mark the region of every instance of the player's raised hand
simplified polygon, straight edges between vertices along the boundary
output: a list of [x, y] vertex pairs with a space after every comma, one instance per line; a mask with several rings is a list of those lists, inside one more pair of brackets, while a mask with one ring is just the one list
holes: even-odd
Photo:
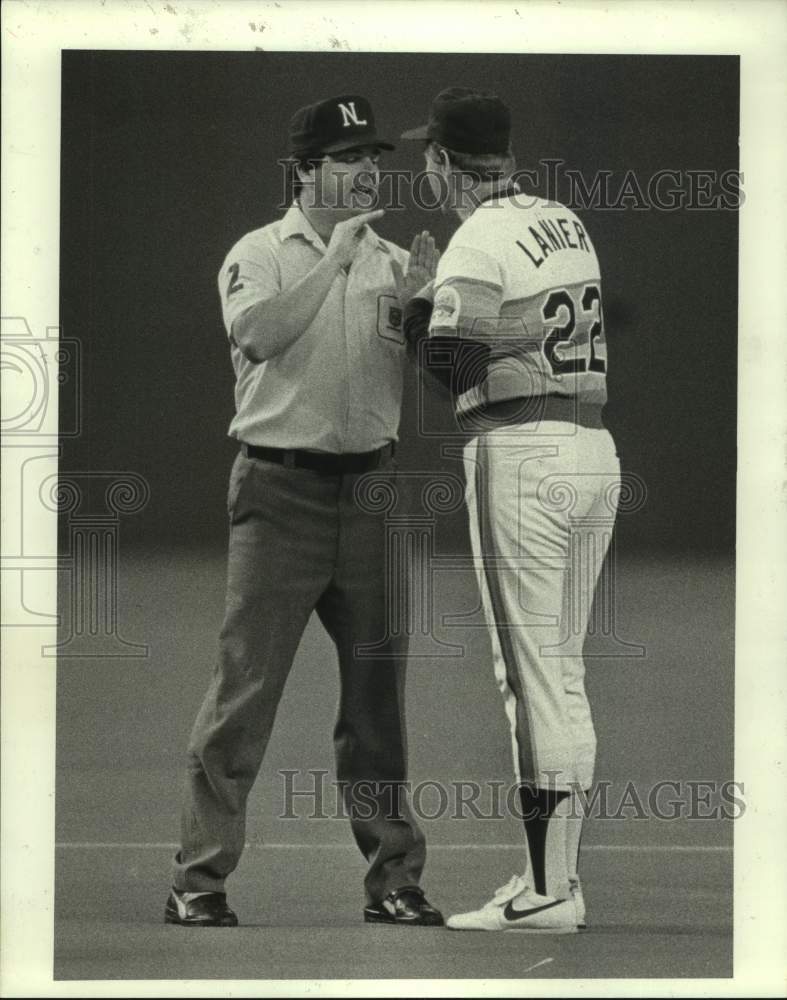
[[428, 231], [424, 231], [415, 236], [412, 243], [406, 274], [397, 261], [392, 260], [391, 265], [398, 296], [403, 306], [412, 298], [426, 285], [434, 279], [440, 255], [436, 248], [434, 239]]
[[378, 209], [362, 213], [336, 224], [327, 247], [326, 256], [334, 260], [342, 267], [348, 266], [354, 258], [360, 245], [366, 224], [380, 219], [384, 214], [384, 209]]

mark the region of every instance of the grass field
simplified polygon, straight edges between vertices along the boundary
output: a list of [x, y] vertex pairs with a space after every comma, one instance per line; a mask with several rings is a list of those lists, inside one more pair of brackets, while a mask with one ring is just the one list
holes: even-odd
[[[623, 816], [588, 823], [582, 872], [589, 908], [590, 931], [569, 937], [467, 934], [436, 930], [366, 927], [361, 917], [364, 864], [342, 819], [283, 818], [283, 769], [296, 769], [305, 783], [309, 770], [324, 769], [333, 779], [331, 731], [338, 688], [333, 648], [314, 619], [301, 643], [265, 763], [249, 802], [248, 848], [227, 889], [244, 926], [228, 931], [174, 929], [162, 923], [170, 857], [177, 837], [180, 775], [188, 732], [208, 681], [223, 606], [224, 554], [195, 551], [124, 555], [120, 579], [120, 630], [125, 639], [150, 647], [144, 659], [61, 659], [58, 668], [58, 748], [55, 977], [61, 979], [161, 979], [719, 977], [732, 974], [732, 824], [726, 821]], [[609, 642], [588, 642], [588, 687], [599, 737], [597, 780], [609, 782], [614, 799], [632, 782], [644, 801], [657, 781], [722, 781], [732, 777], [733, 693], [732, 643], [734, 583], [729, 565], [689, 559], [620, 561], [616, 593], [618, 638], [645, 647], [642, 657], [609, 656]], [[486, 632], [471, 615], [477, 601], [471, 574], [454, 571], [436, 583], [434, 634], [464, 647], [461, 655], [437, 657], [417, 647], [409, 669], [408, 720], [412, 783], [513, 780], [502, 702], [492, 679]], [[478, 905], [521, 866], [519, 822], [509, 814], [501, 819], [451, 818], [451, 810], [423, 822], [430, 847], [424, 882], [431, 899], [448, 913]], [[445, 623], [443, 611], [470, 615], [461, 627]]]

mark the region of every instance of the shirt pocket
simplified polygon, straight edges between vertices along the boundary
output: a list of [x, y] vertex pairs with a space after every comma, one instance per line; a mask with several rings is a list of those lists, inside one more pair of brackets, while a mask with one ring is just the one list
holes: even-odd
[[377, 320], [376, 325], [378, 337], [404, 347], [405, 341], [403, 326], [403, 312], [398, 297], [394, 294], [380, 292], [377, 296]]

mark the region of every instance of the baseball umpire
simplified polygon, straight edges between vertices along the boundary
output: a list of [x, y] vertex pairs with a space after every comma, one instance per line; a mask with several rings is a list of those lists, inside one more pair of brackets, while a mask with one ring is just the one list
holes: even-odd
[[[236, 412], [229, 433], [241, 443], [227, 491], [230, 526], [226, 607], [216, 669], [190, 738], [182, 815], [181, 846], [174, 859], [173, 887], [166, 906], [165, 921], [186, 926], [235, 926], [238, 921], [225, 896], [225, 880], [237, 866], [244, 846], [247, 797], [261, 766], [279, 702], [300, 638], [314, 609], [337, 648], [340, 673], [340, 701], [334, 735], [337, 771], [355, 839], [367, 862], [365, 921], [393, 924], [442, 925], [442, 915], [428, 903], [419, 884], [425, 860], [425, 842], [402, 792], [406, 778], [404, 675], [405, 641], [386, 632], [384, 523], [354, 501], [357, 477], [371, 470], [396, 475], [393, 454], [398, 430], [406, 350], [401, 315], [407, 299], [434, 276], [437, 257], [430, 235], [417, 235], [409, 254], [377, 236], [368, 225], [384, 212], [367, 210], [376, 202], [379, 150], [394, 148], [378, 139], [371, 104], [361, 95], [343, 95], [298, 110], [290, 122], [290, 144], [297, 198], [282, 219], [247, 234], [230, 250], [217, 279], [236, 379]], [[356, 787], [363, 786], [363, 809], [356, 808]]]
[[523, 195], [512, 177], [515, 163], [510, 144], [510, 111], [498, 97], [453, 87], [435, 98], [429, 123], [402, 136], [424, 141], [426, 169], [434, 191], [461, 221], [438, 265], [436, 280], [410, 301], [405, 314], [406, 335], [419, 353], [423, 365], [451, 388], [459, 425], [470, 434], [464, 453], [471, 540], [485, 615], [490, 630], [495, 675], [509, 722], [527, 846], [525, 865], [483, 908], [447, 919], [452, 929], [572, 932], [585, 925], [585, 908], [577, 870], [582, 819], [581, 795], [593, 782], [596, 740], [584, 684], [583, 647], [593, 595], [610, 540], [620, 487], [620, 466], [613, 441], [602, 421], [607, 368], [598, 259], [584, 224], [565, 206]]

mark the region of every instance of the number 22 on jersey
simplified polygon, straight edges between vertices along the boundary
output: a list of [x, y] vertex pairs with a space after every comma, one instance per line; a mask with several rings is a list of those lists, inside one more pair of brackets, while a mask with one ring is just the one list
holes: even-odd
[[[604, 343], [603, 316], [600, 289], [595, 283], [569, 288], [554, 289], [547, 293], [541, 311], [545, 326], [542, 350], [554, 376], [587, 372], [606, 373], [606, 361], [596, 353], [596, 342]], [[577, 347], [585, 342], [589, 345], [588, 357], [578, 354], [572, 357], [564, 357], [561, 350], [572, 346]]]

